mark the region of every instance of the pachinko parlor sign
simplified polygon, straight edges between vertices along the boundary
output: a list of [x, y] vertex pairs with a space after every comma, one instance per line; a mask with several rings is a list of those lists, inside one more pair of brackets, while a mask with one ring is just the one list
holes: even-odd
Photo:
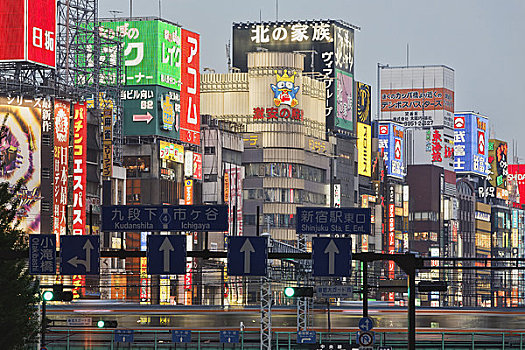
[[273, 92], [273, 107], [253, 107], [253, 120], [260, 121], [302, 121], [304, 113], [303, 109], [295, 108], [298, 104], [297, 94], [300, 88], [295, 82], [296, 71], [290, 75], [286, 69], [281, 76], [277, 71], [275, 71], [276, 79], [276, 84], [270, 84], [271, 91]]

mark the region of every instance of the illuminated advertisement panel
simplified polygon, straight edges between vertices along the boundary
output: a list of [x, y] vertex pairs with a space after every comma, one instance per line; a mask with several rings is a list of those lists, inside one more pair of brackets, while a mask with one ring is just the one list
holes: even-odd
[[54, 68], [56, 65], [55, 55], [56, 39], [56, 1], [48, 0], [0, 0], [0, 61], [6, 62], [13, 61], [27, 61]]
[[[340, 89], [341, 94], [339, 97], [335, 87], [336, 71], [343, 72], [339, 76], [341, 88], [342, 81], [353, 80], [354, 66], [354, 29], [338, 21], [294, 21], [290, 22], [233, 23], [233, 65], [243, 72], [247, 72], [247, 52], [255, 52], [262, 48], [275, 52], [300, 52], [304, 54], [304, 63], [305, 71], [311, 70], [321, 74], [326, 86], [327, 102], [325, 112], [328, 127], [351, 131], [354, 131], [353, 118], [353, 109], [346, 110], [353, 102], [344, 105], [352, 88]], [[341, 101], [339, 118], [336, 114], [336, 101]]]
[[123, 107], [123, 135], [128, 136], [153, 135], [163, 136], [179, 140], [181, 106], [180, 97], [180, 92], [160, 86], [125, 86], [121, 91], [121, 99]]
[[124, 64], [123, 75], [124, 85], [160, 85], [177, 90], [181, 90], [181, 29], [177, 26], [160, 20], [149, 20], [127, 21], [118, 20], [101, 22], [100, 35], [104, 38], [121, 40], [124, 44], [123, 51], [123, 60]]
[[[412, 141], [412, 148], [413, 152], [410, 152], [411, 164], [431, 164], [439, 166], [450, 171], [454, 171], [454, 130], [447, 127], [432, 127], [428, 128], [411, 129], [409, 127], [406, 131], [407, 137], [409, 134]], [[408, 136], [406, 139], [409, 140]]]
[[197, 180], [202, 180], [202, 154], [194, 152], [193, 155], [193, 178]]
[[352, 75], [350, 74], [336, 69], [336, 81], [335, 79], [336, 87], [336, 103], [335, 107], [336, 112], [335, 117], [334, 126], [341, 129], [352, 130], [354, 129], [353, 122], [353, 90], [354, 84]]
[[358, 159], [358, 174], [364, 176], [371, 177], [371, 163], [372, 141], [371, 126], [365, 123], [357, 122], [357, 133], [358, 141], [357, 139]]
[[113, 109], [104, 109], [103, 114], [103, 135], [102, 139], [103, 143], [103, 160], [102, 175], [105, 177], [111, 177], [113, 169]]
[[181, 74], [182, 78], [181, 103], [180, 124], [180, 140], [184, 142], [200, 145], [200, 38], [199, 34], [194, 33], [184, 29], [182, 31], [182, 70]]
[[356, 90], [355, 94], [356, 102], [356, 118], [357, 122], [364, 123], [370, 125], [371, 121], [371, 86], [363, 83], [356, 81]]
[[160, 159], [168, 160], [173, 161], [179, 163], [184, 163], [184, 146], [160, 140], [159, 144], [159, 155]]
[[65, 235], [67, 222], [66, 218], [66, 214], [68, 198], [67, 192], [68, 188], [68, 162], [69, 130], [70, 108], [69, 102], [55, 100], [54, 107], [54, 129], [53, 174], [53, 232], [56, 236], [56, 244], [59, 248], [60, 240], [60, 235]]
[[508, 182], [513, 184], [517, 184], [519, 193], [520, 204], [525, 204], [525, 164], [508, 164], [508, 174], [507, 178]]
[[186, 179], [184, 183], [184, 204], [187, 205], [192, 205], [193, 203], [193, 180], [189, 179]]
[[507, 142], [495, 139], [489, 139], [488, 146], [488, 161], [489, 169], [487, 170], [488, 174], [488, 178], [490, 183], [493, 187], [497, 187], [507, 189], [508, 161], [508, 147]]
[[87, 111], [85, 103], [78, 103], [74, 105], [73, 130], [73, 206], [73, 216], [72, 223], [74, 235], [84, 235], [86, 226], [86, 178], [87, 172], [86, 168], [87, 152]]
[[396, 123], [390, 122], [378, 122], [378, 150], [382, 153], [387, 166], [387, 175], [390, 176], [402, 179], [405, 175], [404, 160], [404, 127]]
[[478, 114], [470, 113], [456, 113], [454, 117], [454, 171], [461, 173], [469, 172], [484, 176], [488, 173], [487, 165], [488, 159], [488, 137], [487, 133], [488, 119]]
[[[224, 184], [225, 204], [228, 204], [229, 226], [229, 235], [242, 235], [243, 229], [243, 214], [242, 216], [243, 205], [242, 186], [244, 175], [242, 167], [229, 163], [225, 163], [224, 166], [225, 171], [224, 178]], [[236, 229], [234, 232], [234, 220], [236, 220]]]
[[26, 180], [24, 184], [16, 195], [21, 199], [21, 207], [17, 216], [20, 220], [20, 229], [30, 234], [40, 233], [41, 217], [41, 111], [44, 99], [21, 96], [12, 96], [10, 97], [0, 97], [0, 125], [5, 125], [5, 132], [1, 134], [0, 155], [3, 163], [0, 169], [0, 182], [8, 182], [12, 187], [21, 179]]

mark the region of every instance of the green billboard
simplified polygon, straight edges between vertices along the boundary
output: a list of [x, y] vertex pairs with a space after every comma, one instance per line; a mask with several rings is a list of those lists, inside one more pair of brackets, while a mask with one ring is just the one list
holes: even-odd
[[122, 88], [121, 94], [121, 98], [123, 109], [123, 136], [140, 136], [157, 135], [164, 136], [178, 140], [180, 135], [180, 95], [179, 91], [163, 87], [158, 86], [126, 86]]
[[160, 85], [181, 91], [181, 28], [173, 24], [158, 20], [145, 20], [125, 21], [121, 20], [101, 22], [100, 36], [110, 39], [120, 39], [123, 43], [122, 53], [123, 59], [123, 84], [128, 86], [133, 85]]

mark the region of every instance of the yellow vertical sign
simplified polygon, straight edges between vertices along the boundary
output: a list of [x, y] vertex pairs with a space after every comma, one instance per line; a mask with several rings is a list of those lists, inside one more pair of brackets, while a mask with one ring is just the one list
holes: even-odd
[[358, 174], [364, 176], [371, 177], [371, 142], [372, 138], [371, 131], [371, 126], [363, 123], [357, 122], [357, 129], [358, 139], [357, 143], [358, 153]]
[[112, 109], [104, 109], [103, 118], [103, 176], [108, 177], [112, 177], [112, 165], [113, 167], [112, 158], [112, 126], [113, 122]]

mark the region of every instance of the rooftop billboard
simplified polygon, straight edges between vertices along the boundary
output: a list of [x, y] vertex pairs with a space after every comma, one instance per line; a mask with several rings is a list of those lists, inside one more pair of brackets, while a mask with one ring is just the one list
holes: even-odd
[[488, 165], [488, 118], [478, 114], [470, 112], [464, 113], [456, 113], [454, 117], [454, 170], [459, 173], [473, 173], [481, 176], [485, 176], [489, 173]]

